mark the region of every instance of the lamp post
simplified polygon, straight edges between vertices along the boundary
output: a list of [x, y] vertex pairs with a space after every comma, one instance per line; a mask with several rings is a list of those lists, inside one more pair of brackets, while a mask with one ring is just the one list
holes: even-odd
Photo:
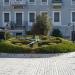
[[8, 23], [7, 23], [4, 28], [5, 35], [4, 33], [5, 41], [7, 37], [7, 35], [6, 37], [8, 27]]
[[74, 26], [75, 28], [74, 23], [72, 24], [73, 23], [69, 23], [68, 26], [72, 26], [71, 36], [71, 40], [72, 40], [74, 44], [75, 38], [75, 33]]

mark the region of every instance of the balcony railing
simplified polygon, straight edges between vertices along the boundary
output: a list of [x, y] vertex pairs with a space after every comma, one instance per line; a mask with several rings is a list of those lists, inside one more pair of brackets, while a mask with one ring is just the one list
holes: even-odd
[[62, 3], [62, 0], [52, 0], [52, 3]]
[[62, 7], [62, 2], [63, 4], [62, 0], [52, 0], [52, 4], [53, 8], [58, 9]]
[[11, 1], [11, 3], [9, 4], [14, 5], [26, 5], [28, 3], [25, 1]]
[[28, 25], [28, 21], [24, 21], [22, 24], [18, 24], [13, 21], [9, 21], [11, 22], [8, 22], [4, 25], [6, 26], [1, 27], [4, 28], [5, 30], [5, 28], [9, 30], [25, 30]]
[[27, 2], [25, 1], [11, 1], [11, 3], [10, 3], [13, 9], [24, 9], [27, 4]]
[[25, 30], [26, 26], [20, 26], [14, 25], [16, 26], [10, 26], [10, 29], [13, 30]]

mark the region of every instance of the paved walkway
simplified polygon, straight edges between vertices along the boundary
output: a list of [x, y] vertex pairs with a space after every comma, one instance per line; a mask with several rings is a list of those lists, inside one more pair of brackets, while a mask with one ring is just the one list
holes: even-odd
[[0, 58], [0, 75], [75, 75], [75, 53], [67, 53], [69, 54], [64, 54], [57, 56], [57, 55], [50, 57], [46, 55], [46, 57], [42, 58], [44, 57], [40, 58]]

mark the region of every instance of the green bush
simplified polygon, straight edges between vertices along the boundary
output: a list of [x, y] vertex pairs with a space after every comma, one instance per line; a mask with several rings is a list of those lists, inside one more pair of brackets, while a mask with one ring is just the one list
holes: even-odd
[[11, 44], [9, 41], [5, 41], [0, 43], [0, 49], [1, 47], [0, 52], [5, 53], [31, 53], [31, 49], [29, 48], [24, 47]]
[[28, 35], [32, 35], [32, 31], [26, 31], [27, 36]]
[[47, 36], [41, 36], [41, 38], [40, 36], [41, 40], [48, 40], [49, 37]]
[[14, 38], [4, 41], [5, 40], [0, 41], [0, 49], [1, 47], [0, 52], [5, 53], [62, 53], [71, 52], [75, 51], [75, 44], [74, 44], [70, 41], [62, 39], [63, 38], [55, 37], [51, 37], [47, 39], [40, 42], [38, 42], [33, 45], [36, 45], [32, 47], [28, 47], [30, 46], [28, 45], [30, 41], [26, 40], [19, 40]]
[[0, 31], [0, 37], [2, 34], [2, 36], [4, 40], [6, 35], [6, 40], [12, 37], [10, 33], [8, 32], [5, 33], [3, 30], [1, 33]]
[[62, 43], [62, 39], [58, 37], [51, 37], [53, 38], [46, 36], [44, 36], [40, 39], [43, 41], [39, 42], [38, 41], [38, 46], [46, 45], [50, 45], [52, 43], [56, 43], [57, 44]]
[[58, 37], [62, 37], [62, 34], [60, 30], [58, 29], [53, 29], [52, 34], [52, 36]]
[[13, 44], [19, 43], [24, 44], [29, 44], [31, 42], [29, 40], [25, 40], [13, 39], [9, 39], [9, 41]]
[[56, 39], [55, 37], [53, 41], [52, 39], [52, 43], [58, 43], [56, 44], [61, 43], [62, 43], [62, 39], [58, 37], [56, 37]]
[[49, 45], [50, 41], [49, 43], [49, 40], [45, 41], [38, 42], [38, 46], [47, 45]]
[[8, 32], [6, 32], [6, 39], [8, 39], [12, 37], [12, 35]]
[[75, 43], [74, 45], [71, 41], [63, 40], [62, 38], [62, 43], [57, 44], [53, 43], [51, 44], [50, 42], [50, 45], [43, 46], [36, 49], [35, 50], [36, 53], [62, 53], [71, 52], [75, 51]]
[[75, 45], [72, 45], [72, 47], [69, 43], [68, 45], [66, 44], [57, 44], [59, 45], [53, 44], [55, 45], [50, 45], [45, 47], [41, 47], [37, 49], [36, 48], [36, 53], [62, 53], [71, 52], [75, 51]]

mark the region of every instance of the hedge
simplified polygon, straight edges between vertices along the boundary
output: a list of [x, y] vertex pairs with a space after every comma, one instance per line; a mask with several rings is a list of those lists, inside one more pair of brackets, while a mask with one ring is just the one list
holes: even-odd
[[[0, 52], [3, 53], [62, 53], [71, 52], [75, 51], [75, 44], [74, 44], [70, 41], [65, 40], [60, 38], [61, 39], [60, 43], [54, 43], [56, 42], [52, 43], [51, 41], [51, 43], [48, 41], [40, 43], [40, 46], [34, 47], [32, 48], [27, 45], [28, 42], [30, 42], [26, 40], [26, 44], [25, 41], [21, 40], [23, 41], [19, 40], [16, 40], [16, 39], [12, 41], [13, 40], [0, 41]], [[11, 42], [16, 42], [16, 44], [15, 44]], [[17, 44], [17, 42], [18, 42], [18, 43]]]

